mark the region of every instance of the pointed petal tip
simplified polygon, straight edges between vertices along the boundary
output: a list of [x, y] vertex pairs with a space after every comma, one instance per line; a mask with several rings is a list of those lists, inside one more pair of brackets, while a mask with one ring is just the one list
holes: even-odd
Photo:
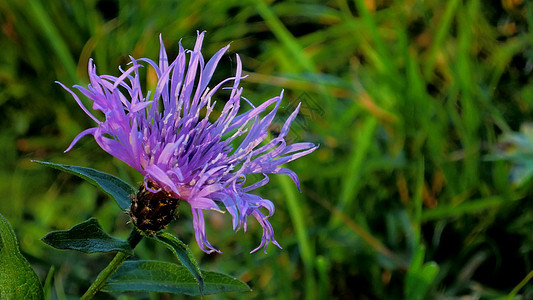
[[205, 249], [206, 248], [201, 248], [202, 251], [208, 254], [210, 254], [214, 252], [215, 253], [222, 254], [223, 252], [215, 248], [211, 248], [210, 246], [209, 250]]
[[226, 212], [221, 210], [217, 208], [212, 208], [211, 210], [218, 212], [222, 214], [225, 214]]

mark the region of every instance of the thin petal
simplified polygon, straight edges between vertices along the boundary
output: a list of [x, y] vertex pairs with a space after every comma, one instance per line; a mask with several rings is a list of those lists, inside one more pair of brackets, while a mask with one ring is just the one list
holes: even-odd
[[160, 187], [167, 187], [171, 189], [178, 197], [180, 194], [177, 188], [168, 175], [160, 168], [156, 165], [152, 164], [153, 165], [149, 165], [146, 169], [146, 171], [150, 176], [150, 177], [160, 185]]
[[75, 137], [71, 143], [68, 147], [64, 152], [66, 152], [70, 151], [77, 142], [84, 136], [89, 134], [93, 134], [96, 132], [97, 128], [90, 128], [83, 131]]
[[90, 117], [98, 124], [102, 123], [94, 116], [94, 115], [89, 112], [75, 93], [60, 82], [58, 81], [55, 82], [60, 85], [72, 95], [75, 100], [85, 113]]
[[[218, 253], [222, 253], [222, 252], [213, 247], [208, 241], [206, 235], [205, 227], [205, 223], [202, 210], [200, 209], [192, 209], [193, 221], [193, 226], [195, 231], [195, 235], [199, 248], [203, 251], [207, 253], [217, 252]], [[208, 250], [203, 245], [207, 246]]]

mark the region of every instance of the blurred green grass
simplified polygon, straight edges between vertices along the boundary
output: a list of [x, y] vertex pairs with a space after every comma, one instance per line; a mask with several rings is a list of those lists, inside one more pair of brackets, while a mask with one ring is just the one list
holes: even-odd
[[[239, 53], [249, 77], [243, 82], [244, 96], [256, 104], [285, 90], [283, 116], [302, 101], [301, 113], [294, 123], [291, 139], [317, 142], [322, 146], [313, 154], [289, 165], [301, 176], [302, 194], [283, 176], [258, 192], [275, 203], [277, 210], [271, 221], [283, 251], [270, 246], [268, 254], [247, 254], [260, 240], [260, 230], [251, 222], [248, 232], [233, 234], [228, 216], [209, 214], [208, 236], [224, 255], [205, 255], [195, 247], [189, 211], [184, 206], [172, 229], [194, 249], [204, 268], [228, 273], [248, 282], [254, 291], [250, 294], [228, 294], [211, 298], [318, 299], [448, 299], [464, 296], [484, 299], [507, 296], [533, 270], [533, 209], [529, 176], [515, 183], [510, 175], [521, 162], [492, 154], [514, 146], [501, 140], [531, 122], [533, 94], [531, 75], [533, 68], [533, 6], [527, 1], [436, 1], [258, 1], [125, 1], [121, 0], [67, 1], [0, 1], [0, 46], [0, 190], [5, 198], [0, 203], [0, 211], [13, 225], [23, 250], [43, 281], [52, 265], [55, 269], [52, 281], [52, 297], [62, 300], [80, 295], [110, 258], [55, 251], [38, 240], [52, 229], [64, 229], [95, 215], [105, 229], [121, 238], [128, 234], [127, 218], [108, 198], [81, 180], [31, 163], [32, 159], [87, 166], [117, 175], [134, 184], [141, 180], [129, 167], [100, 150], [90, 138], [83, 139], [72, 152], [62, 153], [75, 135], [93, 124], [54, 80], [70, 85], [87, 82], [87, 60], [94, 57], [99, 73], [118, 74], [117, 66], [128, 63], [128, 56], [157, 58], [160, 32], [171, 55], [177, 53], [178, 41], [191, 48], [198, 30], [207, 30], [203, 53], [206, 57], [230, 42], [230, 53], [223, 58], [213, 82], [230, 76], [235, 68], [235, 53]], [[139, 257], [172, 260], [170, 253], [148, 241], [138, 248]], [[533, 297], [533, 288], [526, 284], [516, 294], [525, 299]], [[152, 299], [167, 299], [161, 295], [143, 295]]]

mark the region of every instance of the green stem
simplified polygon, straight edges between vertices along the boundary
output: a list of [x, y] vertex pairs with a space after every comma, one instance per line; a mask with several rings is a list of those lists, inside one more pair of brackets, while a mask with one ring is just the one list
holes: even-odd
[[531, 280], [533, 277], [533, 271], [531, 271], [513, 290], [509, 293], [505, 299], [505, 300], [509, 300], [513, 299], [515, 295], [519, 292], [519, 290], [527, 284], [529, 280]]
[[[102, 289], [106, 282], [109, 278], [129, 256], [128, 254], [121, 252], [117, 252], [116, 256], [113, 259], [105, 269], [101, 272], [93, 283], [85, 293], [80, 299], [83, 300], [91, 299], [96, 293]], [[133, 227], [127, 240], [128, 240], [129, 244], [133, 250], [143, 237], [135, 227]]]

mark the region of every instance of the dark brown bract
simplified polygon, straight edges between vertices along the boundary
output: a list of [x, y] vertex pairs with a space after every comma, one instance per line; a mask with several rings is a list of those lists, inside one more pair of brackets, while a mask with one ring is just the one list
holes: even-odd
[[[161, 230], [166, 228], [169, 223], [174, 219], [178, 207], [179, 199], [173, 198], [169, 193], [162, 191], [154, 193], [147, 189], [143, 183], [136, 195], [132, 197], [132, 202], [129, 214], [134, 225], [140, 230], [145, 233], [152, 235]], [[159, 188], [149, 181], [149, 187], [155, 191]]]

